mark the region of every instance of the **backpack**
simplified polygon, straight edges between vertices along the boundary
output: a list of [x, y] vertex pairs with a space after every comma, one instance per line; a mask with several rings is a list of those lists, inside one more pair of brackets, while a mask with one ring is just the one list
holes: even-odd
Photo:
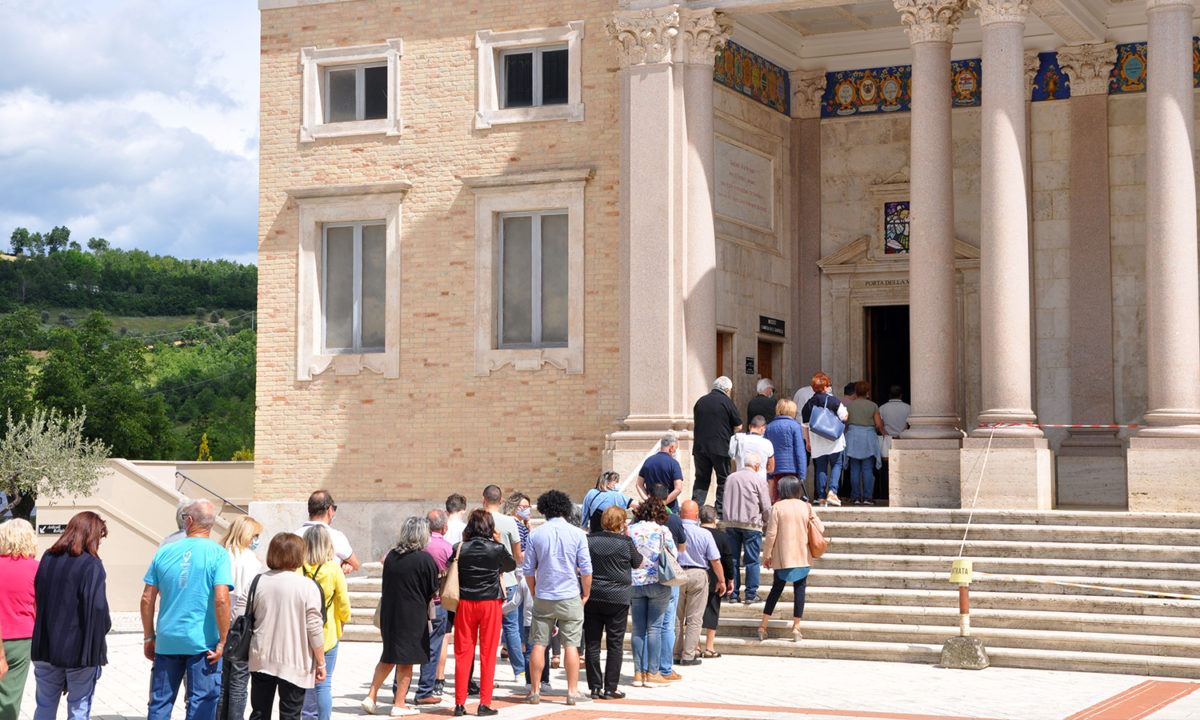
[[302, 566], [302, 574], [311, 579], [317, 585], [321, 600], [321, 608], [322, 626], [327, 624], [328, 609], [332, 605], [333, 599], [332, 597], [327, 601], [325, 597], [323, 587], [318, 580], [319, 572], [321, 566], [317, 566], [314, 570], [313, 574], [309, 575], [306, 569]]

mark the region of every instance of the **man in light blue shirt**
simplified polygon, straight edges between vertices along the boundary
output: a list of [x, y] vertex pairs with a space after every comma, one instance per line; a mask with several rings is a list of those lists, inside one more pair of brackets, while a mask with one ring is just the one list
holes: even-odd
[[702, 627], [703, 614], [709, 595], [707, 567], [711, 566], [718, 579], [717, 594], [724, 595], [725, 581], [719, 551], [711, 534], [699, 525], [699, 506], [693, 499], [682, 503], [680, 514], [686, 539], [686, 547], [678, 554], [678, 561], [683, 569], [686, 581], [681, 587], [677, 610], [677, 634], [674, 649], [677, 664], [682, 666], [699, 665], [701, 661], [696, 654]]
[[[548, 521], [530, 534], [523, 564], [524, 577], [534, 598], [530, 633], [531, 651], [528, 677], [534, 682], [540, 677], [545, 660], [545, 650], [557, 622], [564, 651], [564, 666], [568, 689], [567, 705], [591, 701], [589, 695], [578, 693], [579, 646], [582, 639], [583, 609], [591, 592], [592, 568], [586, 533], [566, 521], [573, 508], [570, 498], [559, 490], [550, 490], [537, 499], [537, 509]], [[526, 702], [533, 704], [540, 703], [540, 695], [532, 685]]]
[[[231, 615], [229, 592], [233, 585], [229, 556], [225, 548], [208, 538], [215, 519], [213, 504], [201, 498], [184, 508], [187, 537], [158, 549], [144, 579], [145, 587], [141, 601], [141, 616], [144, 632], [144, 655], [153, 662], [148, 713], [148, 720], [169, 720], [182, 681], [187, 677], [187, 720], [214, 720], [221, 689], [221, 660]], [[157, 636], [155, 632], [155, 604], [161, 594]]]

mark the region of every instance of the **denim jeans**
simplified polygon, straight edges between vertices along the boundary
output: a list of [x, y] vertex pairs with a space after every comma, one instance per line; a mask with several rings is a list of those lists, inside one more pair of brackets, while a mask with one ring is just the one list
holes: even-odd
[[670, 596], [667, 609], [662, 619], [658, 624], [660, 643], [660, 675], [670, 675], [673, 671], [673, 652], [675, 641], [675, 631], [677, 607], [680, 595], [680, 587], [670, 587]]
[[631, 641], [635, 672], [652, 673], [656, 671], [658, 663], [656, 659], [661, 658], [661, 623], [670, 601], [671, 589], [667, 586], [655, 583], [647, 585], [631, 587], [631, 609], [633, 628]]
[[853, 499], [868, 499], [873, 498], [874, 490], [874, 472], [875, 460], [873, 456], [863, 459], [849, 458], [849, 469], [852, 490], [851, 494]]
[[217, 706], [220, 694], [222, 661], [210, 664], [204, 652], [193, 655], [169, 655], [156, 653], [151, 673], [150, 700], [148, 710], [148, 720], [169, 720], [181, 682], [186, 679], [187, 705], [186, 720], [215, 720]]
[[89, 720], [95, 685], [101, 673], [101, 667], [73, 668], [61, 668], [44, 661], [35, 661], [33, 665], [36, 687], [36, 708], [33, 714], [34, 720], [55, 720], [61, 696], [65, 689], [68, 703], [67, 720]]
[[841, 460], [842, 454], [838, 452], [814, 458], [813, 463], [816, 475], [815, 482], [815, 496], [817, 500], [825, 500], [829, 492], [837, 493], [837, 488], [841, 475]]
[[325, 652], [326, 678], [311, 689], [306, 689], [302, 711], [302, 717], [306, 720], [329, 720], [331, 716], [332, 706], [331, 679], [336, 665], [339, 645], [337, 645]]
[[438, 662], [447, 627], [448, 614], [439, 604], [435, 604], [436, 615], [431, 623], [432, 629], [430, 636], [430, 662], [425, 663], [420, 666], [418, 683], [416, 687], [415, 695], [416, 699], [432, 697], [436, 678]]
[[218, 717], [222, 720], [244, 720], [246, 707], [248, 699], [250, 674], [248, 662], [224, 661], [223, 674], [223, 685], [221, 701], [218, 706]]
[[[525, 671], [525, 656], [522, 643], [522, 616], [520, 608], [516, 608], [503, 616], [502, 623], [502, 643], [507, 650], [514, 677], [520, 677]], [[517, 592], [517, 585], [506, 588], [506, 598], [509, 602]]]
[[732, 527], [727, 527], [726, 532], [733, 558], [733, 596], [739, 596], [741, 584], [741, 569], [745, 568], [745, 597], [749, 598], [756, 594], [760, 584], [760, 556], [762, 537], [761, 531]]

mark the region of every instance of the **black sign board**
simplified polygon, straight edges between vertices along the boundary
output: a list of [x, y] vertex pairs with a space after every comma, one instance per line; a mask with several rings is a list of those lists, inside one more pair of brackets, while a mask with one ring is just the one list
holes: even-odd
[[785, 321], [781, 319], [773, 318], [766, 316], [760, 316], [760, 325], [759, 332], [774, 335], [781, 337], [785, 337]]
[[38, 527], [38, 535], [60, 535], [64, 533], [66, 528], [66, 524], [40, 524]]
[[749, 356], [745, 358], [745, 373], [751, 375], [755, 373], [755, 358]]

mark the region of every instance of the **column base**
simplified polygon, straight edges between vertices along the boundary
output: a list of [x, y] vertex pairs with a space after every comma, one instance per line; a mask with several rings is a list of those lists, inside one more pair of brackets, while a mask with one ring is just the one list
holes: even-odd
[[[969, 434], [973, 437], [983, 437], [1040, 438], [1044, 436], [1042, 429], [1036, 426], [1037, 418], [1031, 410], [1011, 409], [994, 409], [980, 413], [977, 421], [979, 425], [996, 424], [1000, 427], [990, 426], [972, 428]], [[1004, 425], [1014, 425], [1009, 427]]]
[[1040, 438], [969, 438], [963, 441], [960, 467], [962, 508], [1041, 510], [1052, 510], [1054, 498], [1054, 471], [1053, 454], [1046, 439]]
[[909, 416], [909, 428], [902, 433], [901, 437], [905, 439], [924, 440], [961, 440], [963, 434], [959, 427], [959, 417], [952, 415], [939, 416], [933, 415], [926, 415], [922, 416]]
[[1135, 512], [1200, 512], [1200, 439], [1144, 437], [1131, 437], [1127, 457], [1128, 510]]
[[915, 439], [903, 438], [894, 440], [889, 455], [889, 474], [888, 487], [889, 507], [928, 507], [961, 508], [959, 471], [961, 435], [948, 439]]
[[689, 498], [694, 479], [694, 472], [691, 461], [692, 435], [690, 431], [682, 431], [673, 426], [678, 420], [672, 420], [656, 429], [620, 430], [607, 435], [602, 462], [603, 468], [619, 472], [621, 479], [621, 489], [628, 496], [635, 497], [636, 472], [645, 458], [658, 451], [659, 443], [663, 435], [668, 432], [673, 432], [679, 437], [679, 446], [675, 456], [681, 465], [684, 481], [684, 491], [680, 497]]
[[1143, 418], [1144, 426], [1136, 432], [1138, 437], [1184, 438], [1200, 438], [1200, 413], [1193, 409], [1187, 409], [1168, 408], [1148, 411]]

